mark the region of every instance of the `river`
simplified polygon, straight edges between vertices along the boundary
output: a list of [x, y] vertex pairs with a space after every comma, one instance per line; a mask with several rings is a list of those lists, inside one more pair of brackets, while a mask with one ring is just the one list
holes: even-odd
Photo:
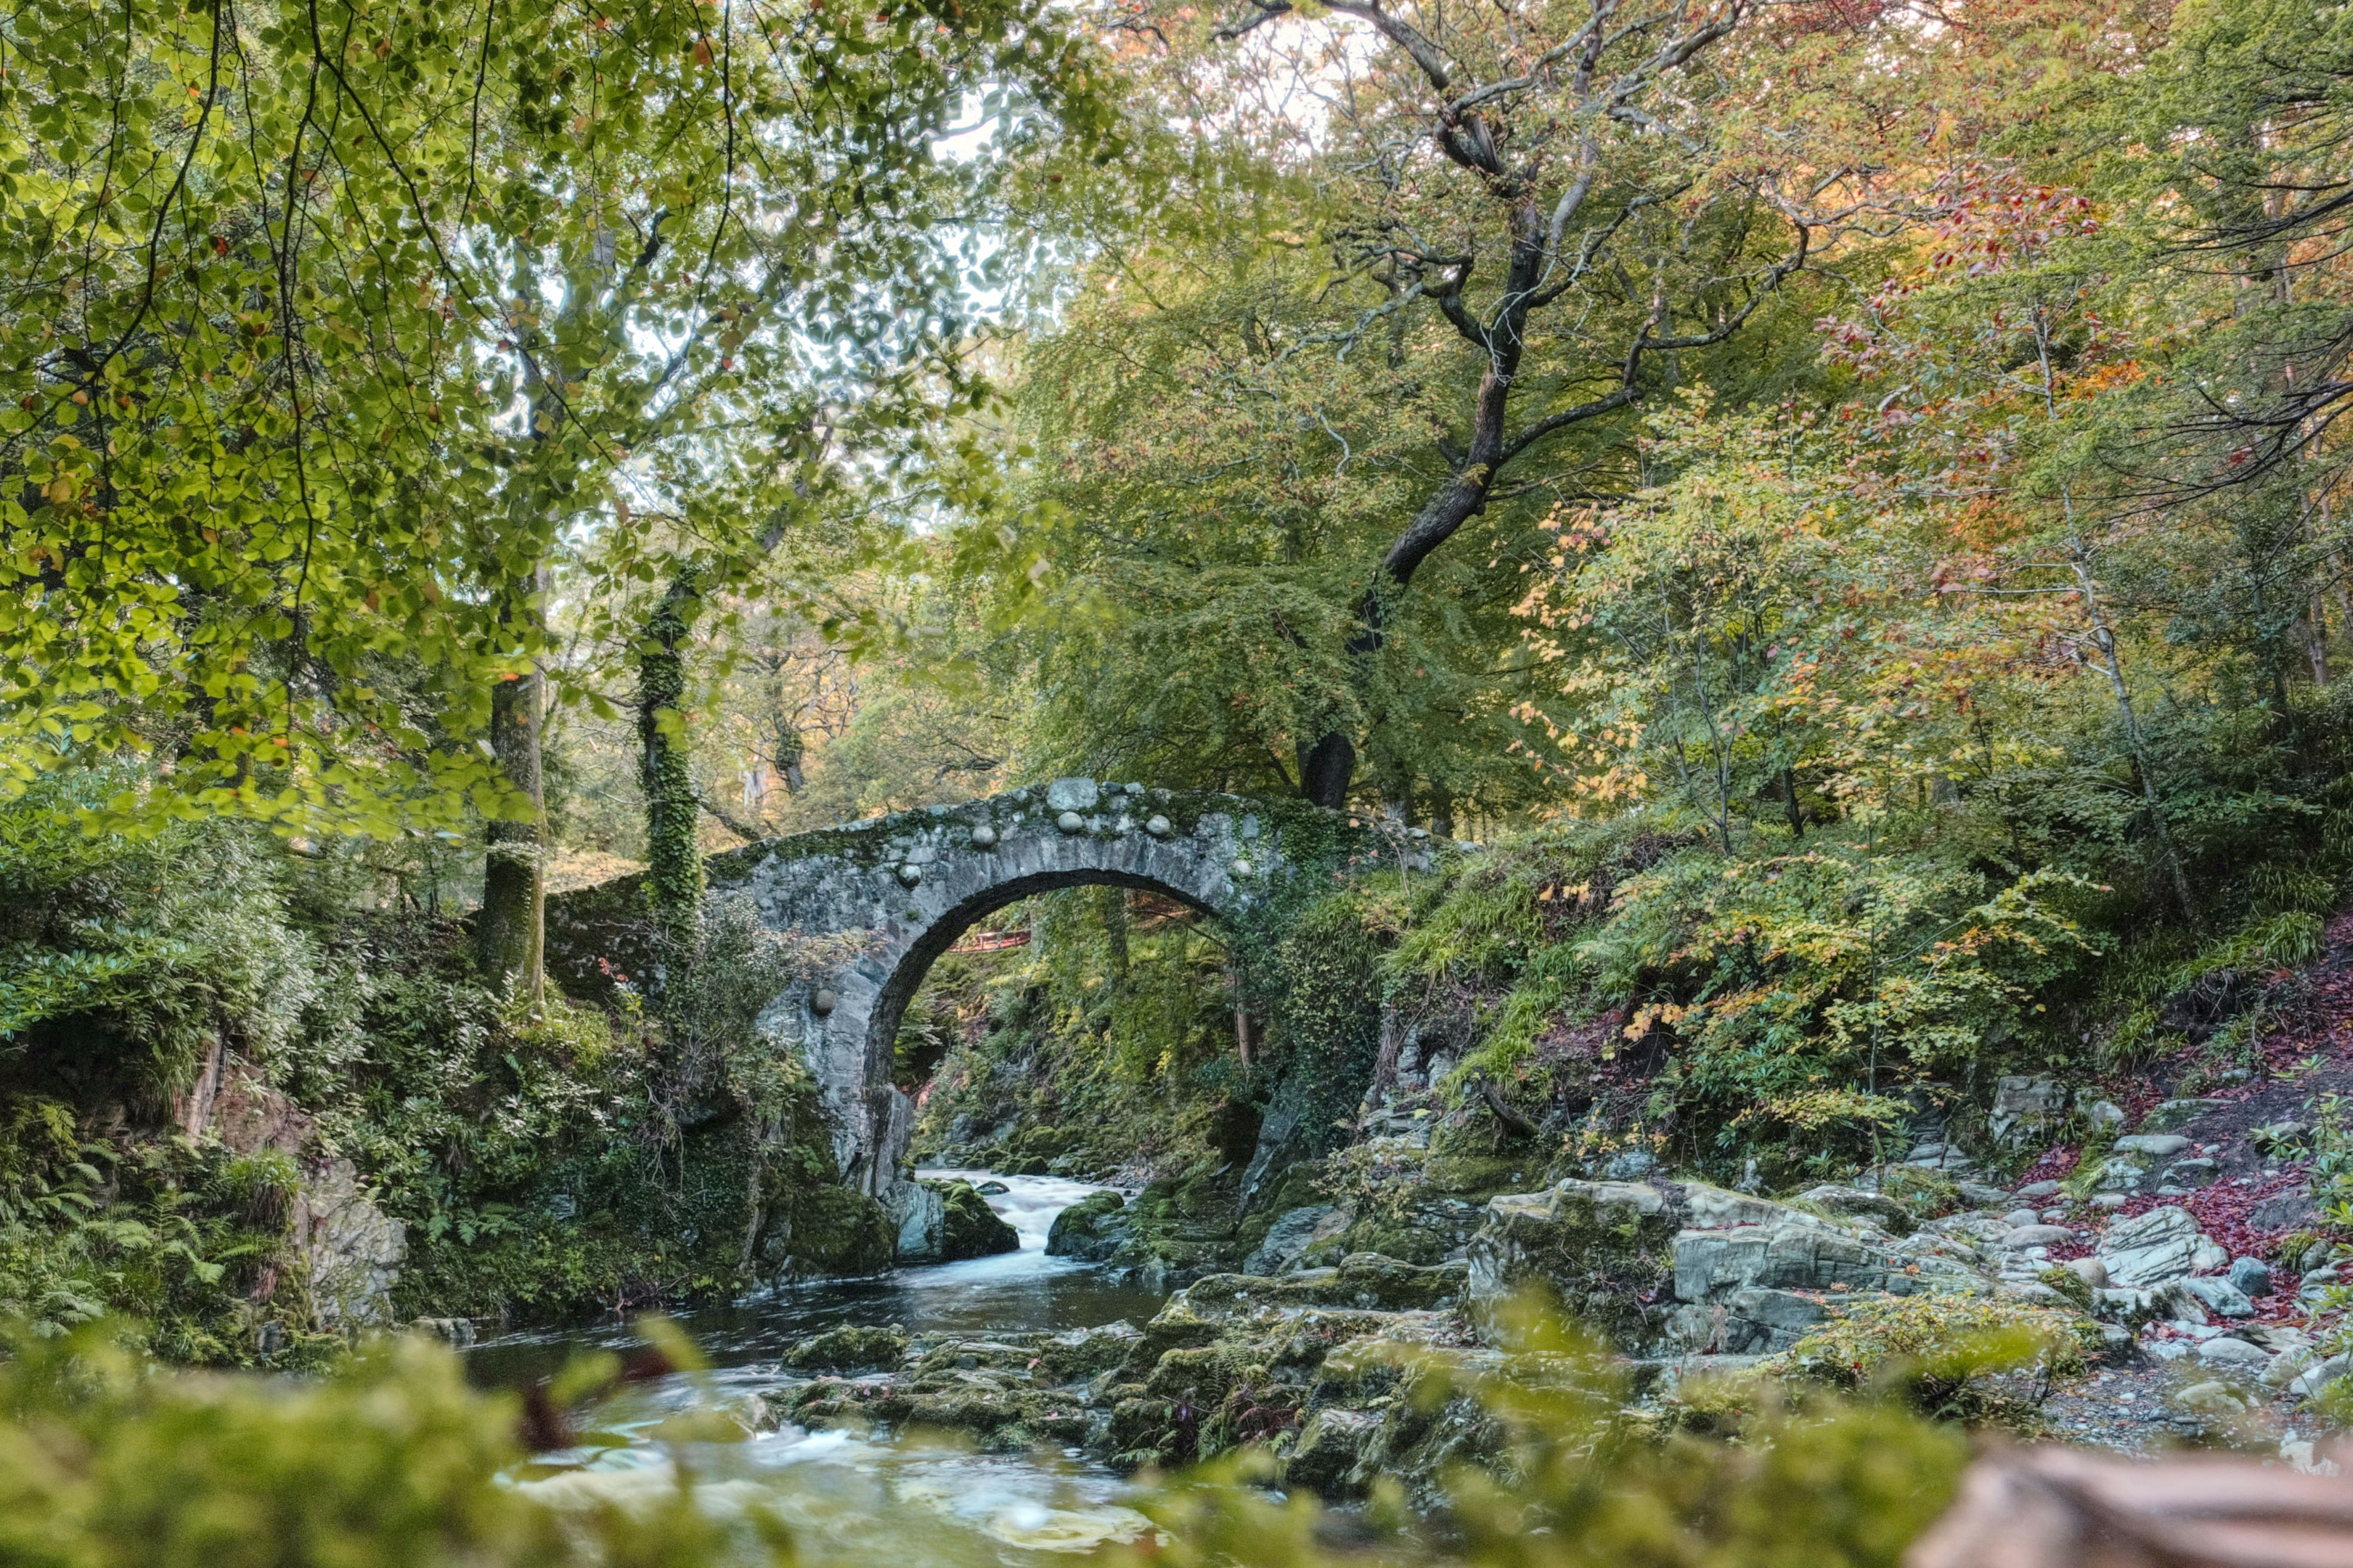
[[[733, 1444], [676, 1440], [677, 1415], [698, 1406], [725, 1406], [779, 1384], [778, 1356], [791, 1342], [837, 1326], [897, 1324], [911, 1333], [1052, 1331], [1150, 1318], [1164, 1298], [1113, 1282], [1101, 1268], [1046, 1256], [1046, 1237], [1055, 1214], [1099, 1188], [1071, 1180], [927, 1170], [920, 1173], [1003, 1184], [987, 1201], [1020, 1236], [1019, 1251], [955, 1263], [902, 1268], [878, 1279], [806, 1284], [678, 1317], [712, 1364], [702, 1373], [670, 1375], [628, 1389], [591, 1413], [575, 1447], [538, 1456], [514, 1477], [519, 1485], [557, 1505], [628, 1501], [669, 1491], [683, 1469], [696, 1479], [706, 1508], [769, 1510], [793, 1526], [803, 1563], [828, 1564], [1040, 1564], [1145, 1531], [1122, 1479], [1078, 1455], [988, 1455], [963, 1447], [879, 1440], [838, 1431], [809, 1434], [791, 1426]], [[469, 1352], [469, 1373], [480, 1384], [515, 1387], [551, 1374], [580, 1349], [624, 1349], [640, 1342], [626, 1324], [501, 1336]]]

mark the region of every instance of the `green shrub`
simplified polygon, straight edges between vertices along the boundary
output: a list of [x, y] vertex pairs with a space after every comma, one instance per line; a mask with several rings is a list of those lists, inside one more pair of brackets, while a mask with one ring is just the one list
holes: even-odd
[[1995, 1373], [2025, 1373], [2039, 1380], [2081, 1373], [2102, 1347], [2097, 1326], [2082, 1316], [1996, 1297], [1954, 1293], [1873, 1299], [1831, 1308], [1831, 1321], [1812, 1330], [1778, 1359], [1779, 1367], [1848, 1390], [1878, 1389], [1901, 1393], [1926, 1414], [1968, 1419], [1999, 1419], [2031, 1425], [2032, 1415], [2018, 1399], [1996, 1391], [1988, 1380]]

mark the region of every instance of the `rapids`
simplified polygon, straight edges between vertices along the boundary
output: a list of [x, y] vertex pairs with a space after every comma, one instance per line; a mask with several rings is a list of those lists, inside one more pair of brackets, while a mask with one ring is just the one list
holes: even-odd
[[[1052, 1331], [1151, 1316], [1163, 1298], [1109, 1280], [1101, 1268], [1045, 1256], [1052, 1217], [1099, 1187], [1066, 1179], [926, 1169], [919, 1174], [1003, 1184], [987, 1202], [1020, 1237], [1020, 1250], [958, 1263], [902, 1268], [877, 1279], [797, 1285], [678, 1319], [712, 1363], [707, 1372], [664, 1377], [624, 1391], [593, 1412], [575, 1447], [542, 1454], [515, 1473], [514, 1483], [557, 1507], [638, 1506], [671, 1493], [684, 1471], [696, 1480], [701, 1506], [729, 1515], [764, 1508], [793, 1527], [802, 1562], [821, 1564], [1025, 1564], [1134, 1538], [1148, 1528], [1120, 1478], [1068, 1449], [1062, 1457], [981, 1454], [965, 1447], [879, 1440], [838, 1431], [810, 1434], [790, 1426], [735, 1443], [696, 1441], [684, 1413], [738, 1404], [783, 1382], [776, 1359], [792, 1341], [838, 1326], [898, 1324], [911, 1332]], [[625, 1324], [486, 1340], [468, 1352], [470, 1373], [485, 1385], [519, 1386], [554, 1373], [577, 1350], [626, 1348], [639, 1342]]]

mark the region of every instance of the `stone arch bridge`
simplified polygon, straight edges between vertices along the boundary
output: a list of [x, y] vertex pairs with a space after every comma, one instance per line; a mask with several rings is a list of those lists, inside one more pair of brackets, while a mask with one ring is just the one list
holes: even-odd
[[[1360, 822], [1303, 804], [1066, 778], [1051, 784], [747, 846], [707, 862], [713, 896], [748, 895], [771, 930], [852, 938], [849, 955], [827, 973], [787, 987], [758, 1017], [762, 1036], [797, 1048], [810, 1067], [834, 1129], [835, 1152], [846, 1184], [885, 1201], [897, 1199], [898, 1168], [913, 1133], [913, 1106], [890, 1080], [900, 1019], [934, 962], [967, 930], [999, 909], [1035, 894], [1078, 886], [1110, 885], [1155, 891], [1210, 915], [1231, 916], [1265, 901], [1302, 877], [1377, 865], [1429, 868], [1427, 834]], [[548, 967], [571, 990], [596, 990], [605, 966], [639, 973], [648, 962], [640, 878], [634, 877], [548, 900]]]

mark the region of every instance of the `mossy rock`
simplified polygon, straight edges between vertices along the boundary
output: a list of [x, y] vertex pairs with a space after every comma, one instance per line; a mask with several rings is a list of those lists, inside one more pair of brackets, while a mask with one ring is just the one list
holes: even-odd
[[897, 1229], [884, 1205], [867, 1194], [828, 1184], [815, 1184], [791, 1194], [777, 1220], [772, 1224], [761, 1245], [761, 1257], [792, 1277], [871, 1274], [889, 1268], [895, 1259]]
[[867, 1370], [896, 1370], [902, 1362], [910, 1342], [905, 1332], [895, 1327], [878, 1328], [846, 1326], [797, 1341], [785, 1352], [779, 1365], [787, 1370], [841, 1373]]
[[1498, 1156], [1451, 1151], [1432, 1152], [1425, 1164], [1427, 1183], [1434, 1193], [1482, 1200], [1498, 1194], [1523, 1190], [1529, 1177], [1536, 1173], [1526, 1156]]
[[[1125, 1238], [1125, 1226], [1107, 1227], [1099, 1223], [1106, 1216], [1122, 1212], [1126, 1204], [1120, 1194], [1112, 1190], [1094, 1193], [1060, 1211], [1050, 1225], [1045, 1251], [1050, 1256], [1076, 1258], [1094, 1262], [1108, 1258]], [[1119, 1231], [1115, 1237], [1105, 1234], [1108, 1229]]]
[[1498, 1196], [1489, 1204], [1488, 1223], [1471, 1242], [1467, 1305], [1475, 1318], [1488, 1319], [1526, 1287], [1552, 1295], [1565, 1312], [1587, 1323], [1620, 1348], [1634, 1354], [1657, 1339], [1666, 1315], [1674, 1269], [1674, 1239], [1683, 1217], [1668, 1194], [1646, 1184], [1566, 1181], [1543, 1193]]
[[997, 1215], [970, 1182], [960, 1180], [925, 1183], [942, 1194], [944, 1205], [941, 1256], [942, 1261], [955, 1261], [1017, 1251], [1019, 1247], [1018, 1233]]
[[1342, 1257], [1356, 1254], [1378, 1255], [1417, 1265], [1437, 1264], [1449, 1249], [1450, 1238], [1407, 1221], [1373, 1220], [1353, 1226], [1341, 1239], [1347, 1243]]

